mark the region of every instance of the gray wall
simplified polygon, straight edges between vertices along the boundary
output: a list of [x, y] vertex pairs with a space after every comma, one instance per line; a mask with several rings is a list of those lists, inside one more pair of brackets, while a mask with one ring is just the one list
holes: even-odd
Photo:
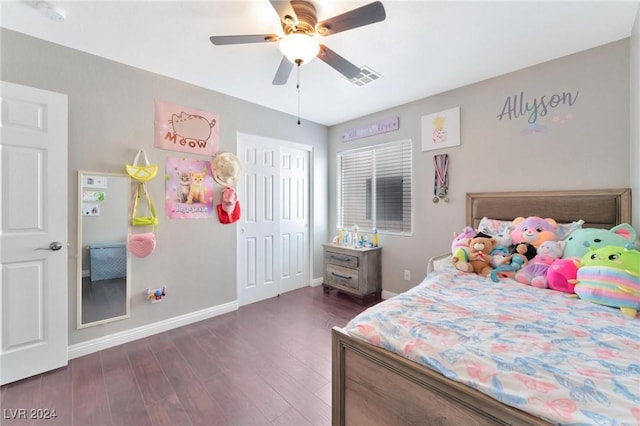
[[635, 24], [632, 33], [630, 51], [631, 62], [630, 71], [630, 91], [631, 97], [630, 120], [630, 132], [631, 136], [630, 149], [630, 186], [634, 195], [632, 203], [633, 213], [633, 223], [637, 230], [640, 225], [640, 8], [636, 15]]
[[[630, 121], [629, 117], [630, 41], [626, 39], [427, 98], [332, 127], [330, 131], [329, 165], [330, 193], [336, 194], [336, 171], [334, 158], [337, 152], [362, 146], [409, 138], [413, 140], [413, 216], [414, 227], [412, 237], [381, 235], [383, 250], [383, 290], [394, 293], [402, 292], [421, 281], [424, 276], [428, 257], [449, 251], [453, 232], [461, 230], [465, 224], [465, 193], [482, 191], [576, 189], [626, 187], [630, 186]], [[421, 116], [457, 106], [461, 109], [461, 146], [426, 152], [421, 151]], [[546, 126], [547, 132], [532, 132], [525, 117], [498, 120], [507, 97], [521, 94], [528, 100], [565, 92], [579, 93], [572, 106], [560, 105], [538, 119], [538, 124]], [[450, 158], [450, 203], [432, 204], [434, 172], [432, 161], [434, 154], [448, 153]], [[343, 143], [340, 134], [345, 130], [392, 116], [399, 116], [400, 127], [398, 131]], [[331, 233], [336, 229], [336, 200], [332, 195], [329, 208]], [[410, 281], [403, 281], [403, 272], [406, 268], [412, 272]], [[564, 124], [551, 120], [557, 116], [564, 120]]]
[[[67, 94], [69, 103], [69, 240], [69, 345], [223, 304], [236, 300], [236, 263], [232, 253], [236, 253], [236, 225], [221, 225], [216, 219], [172, 221], [163, 212], [164, 182], [162, 175], [147, 184], [158, 210], [161, 223], [156, 232], [158, 247], [152, 255], [143, 259], [133, 257], [131, 266], [132, 306], [130, 319], [76, 331], [76, 242], [77, 170], [123, 173], [125, 162], [131, 162], [138, 149], [144, 149], [151, 159], [159, 165], [162, 174], [166, 157], [184, 155], [178, 152], [155, 149], [153, 145], [154, 99], [217, 113], [220, 127], [220, 151], [235, 152], [237, 131], [313, 146], [314, 210], [316, 217], [312, 234], [315, 256], [313, 264], [314, 275], [319, 276], [322, 270], [322, 256], [321, 243], [327, 239], [326, 199], [328, 129], [324, 126], [304, 121], [298, 126], [294, 117], [227, 96], [8, 30], [1, 29], [1, 78], [5, 81]], [[162, 304], [148, 304], [143, 294], [144, 288], [164, 285], [168, 285], [168, 294]], [[215, 197], [219, 200], [221, 188], [216, 185]]]

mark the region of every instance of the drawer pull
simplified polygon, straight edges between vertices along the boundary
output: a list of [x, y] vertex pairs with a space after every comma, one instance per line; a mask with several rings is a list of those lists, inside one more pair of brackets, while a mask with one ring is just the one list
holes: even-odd
[[351, 258], [347, 257], [342, 257], [331, 255], [331, 259], [337, 260], [340, 261], [347, 262], [351, 260]]
[[351, 280], [353, 278], [350, 276], [346, 276], [338, 274], [334, 272], [331, 272], [332, 275], [343, 279]]

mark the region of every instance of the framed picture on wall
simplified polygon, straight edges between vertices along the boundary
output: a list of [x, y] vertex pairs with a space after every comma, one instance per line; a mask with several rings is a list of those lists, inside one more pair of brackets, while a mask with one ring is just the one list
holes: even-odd
[[427, 151], [456, 146], [460, 145], [460, 106], [454, 108], [427, 115], [421, 116], [421, 129], [422, 151]]

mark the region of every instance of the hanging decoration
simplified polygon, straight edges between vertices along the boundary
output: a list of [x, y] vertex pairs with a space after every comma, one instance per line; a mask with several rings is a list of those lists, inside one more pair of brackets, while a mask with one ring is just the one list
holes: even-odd
[[157, 175], [158, 167], [156, 164], [151, 164], [144, 150], [139, 150], [135, 156], [132, 164], [126, 164], [125, 169], [127, 173], [131, 178], [140, 182], [146, 182], [152, 179]]
[[[158, 223], [158, 220], [154, 205], [146, 187], [146, 183], [156, 177], [158, 169], [157, 165], [150, 162], [146, 154], [143, 150], [139, 150], [135, 156], [132, 164], [125, 164], [125, 169], [127, 173], [136, 182], [136, 188], [131, 206], [131, 218], [130, 225], [137, 228], [144, 227], [152, 227], [154, 230]], [[156, 246], [155, 234], [151, 232], [129, 234], [127, 241], [127, 249], [134, 255], [141, 258], [146, 257], [154, 251]], [[138, 208], [143, 197], [146, 201], [147, 205], [148, 215], [138, 215]]]
[[438, 203], [441, 199], [445, 202], [449, 201], [448, 195], [449, 183], [448, 169], [449, 165], [449, 158], [447, 153], [433, 156], [433, 161], [435, 172], [434, 174], [433, 203]]
[[422, 151], [426, 151], [439, 149], [456, 146], [460, 145], [460, 107], [456, 107], [451, 109], [427, 115], [421, 117], [421, 125]]
[[239, 220], [241, 215], [241, 210], [236, 191], [231, 187], [225, 187], [222, 191], [222, 200], [217, 206], [218, 215], [220, 223], [225, 224], [230, 224]]
[[[139, 182], [135, 191], [131, 219], [131, 226], [135, 227], [152, 226], [156, 226], [158, 223], [155, 207], [147, 190], [145, 182]], [[147, 203], [149, 215], [145, 216], [138, 216], [137, 211], [140, 201], [144, 197]]]
[[[154, 230], [158, 223], [158, 219], [156, 214], [155, 207], [146, 188], [146, 184], [138, 181], [132, 206], [131, 223], [131, 227], [144, 227], [151, 226]], [[137, 257], [143, 258], [146, 257], [154, 251], [156, 246], [156, 240], [154, 232], [147, 232], [143, 233], [132, 233], [128, 236], [127, 247], [131, 253]], [[137, 212], [140, 200], [144, 197], [146, 201], [149, 214], [146, 216], [138, 216]]]
[[211, 170], [211, 161], [181, 157], [167, 157], [166, 161], [165, 198], [165, 212], [171, 219], [198, 219], [211, 217], [214, 211], [213, 200], [213, 192], [214, 182]]
[[211, 163], [211, 170], [214, 180], [219, 184], [226, 187], [230, 187], [235, 185], [241, 176], [242, 172], [242, 164], [239, 158], [235, 154], [228, 152], [220, 153], [215, 156]]
[[343, 131], [341, 137], [342, 142], [345, 142], [357, 139], [394, 131], [399, 130], [399, 116], [384, 119], [374, 123], [363, 125]]
[[155, 101], [155, 128], [154, 147], [202, 155], [212, 156], [218, 152], [219, 127], [217, 114], [159, 101]]

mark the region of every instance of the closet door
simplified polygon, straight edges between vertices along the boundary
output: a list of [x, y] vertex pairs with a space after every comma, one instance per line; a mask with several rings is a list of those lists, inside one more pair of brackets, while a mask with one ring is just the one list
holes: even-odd
[[282, 145], [280, 149], [280, 198], [281, 202], [279, 235], [281, 243], [280, 273], [280, 292], [286, 292], [310, 285], [309, 248], [309, 151], [286, 145]]
[[0, 141], [0, 323], [0, 384], [5, 384], [63, 366], [67, 364], [67, 290], [68, 286], [67, 271], [68, 254], [67, 237], [67, 98], [68, 96], [0, 81], [1, 112]]
[[309, 228], [309, 150], [281, 141], [249, 135], [238, 135], [238, 155], [243, 164], [243, 176], [237, 188], [243, 216], [238, 222], [237, 244], [238, 300], [239, 306], [276, 296], [281, 293], [305, 286], [310, 285]]

